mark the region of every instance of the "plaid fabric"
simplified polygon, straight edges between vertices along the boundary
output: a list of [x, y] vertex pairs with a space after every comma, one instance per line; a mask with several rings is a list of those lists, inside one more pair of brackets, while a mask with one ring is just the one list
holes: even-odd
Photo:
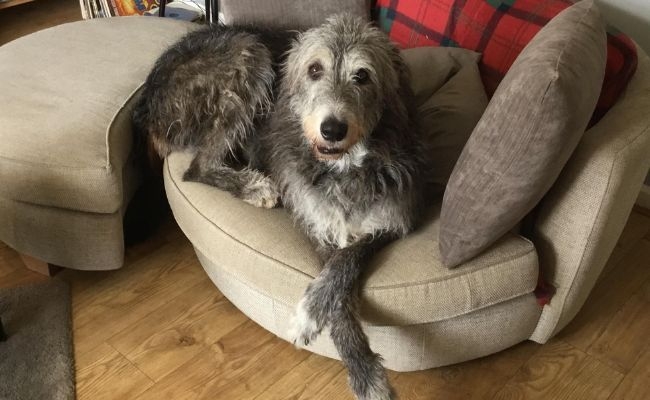
[[[453, 46], [474, 50], [483, 54], [480, 66], [482, 78], [487, 92], [491, 96], [518, 55], [526, 45], [547, 22], [561, 11], [573, 4], [571, 0], [377, 0], [375, 13], [379, 24], [397, 44], [405, 48], [425, 46]], [[592, 120], [592, 124], [598, 121], [614, 104], [635, 72], [637, 64], [637, 57], [635, 45], [627, 36], [610, 30], [608, 34], [608, 57], [603, 88]]]

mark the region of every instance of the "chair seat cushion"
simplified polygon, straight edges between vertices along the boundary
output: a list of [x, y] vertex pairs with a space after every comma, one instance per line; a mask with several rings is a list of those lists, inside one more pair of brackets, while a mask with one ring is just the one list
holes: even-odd
[[123, 205], [123, 169], [131, 150], [130, 100], [163, 50], [195, 25], [168, 19], [133, 17], [122, 17], [78, 22], [62, 25], [26, 36], [0, 47], [0, 166], [0, 183], [3, 197], [29, 203], [99, 213], [114, 213]]
[[[496, 304], [532, 292], [535, 288], [538, 270], [537, 255], [533, 245], [521, 237], [509, 233], [480, 256], [454, 270], [449, 270], [442, 265], [437, 245], [439, 205], [435, 205], [418, 231], [388, 246], [374, 257], [365, 275], [362, 293], [363, 302], [362, 317], [372, 325], [406, 325], [445, 320]], [[193, 156], [188, 153], [173, 153], [167, 158], [164, 170], [167, 195], [175, 217], [185, 234], [201, 254], [250, 289], [249, 307], [255, 307], [256, 294], [260, 293], [286, 305], [293, 305], [298, 302], [309, 282], [318, 274], [320, 266], [316, 256], [306, 238], [294, 225], [287, 211], [283, 209], [261, 209], [253, 207], [221, 190], [202, 184], [182, 181], [182, 176]]]

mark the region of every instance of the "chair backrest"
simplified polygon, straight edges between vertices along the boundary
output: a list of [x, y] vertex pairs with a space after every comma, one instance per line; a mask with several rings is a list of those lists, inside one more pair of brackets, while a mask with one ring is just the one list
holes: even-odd
[[292, 0], [219, 0], [219, 7], [220, 20], [227, 25], [235, 23], [240, 24], [254, 24], [258, 26], [270, 28], [305, 29], [324, 23], [328, 16], [339, 13], [346, 13], [362, 17], [366, 19], [370, 19], [370, 0], [302, 0], [298, 1]]
[[[415, 0], [377, 0], [377, 14], [379, 24], [398, 44], [405, 48], [425, 46], [448, 46], [463, 47], [483, 54], [480, 66], [483, 82], [489, 97], [492, 95], [510, 67], [524, 48], [543, 26], [559, 13], [574, 3], [569, 0], [468, 0], [461, 2], [450, 0], [438, 0], [434, 2]], [[635, 44], [626, 36], [610, 27], [608, 35], [608, 57], [605, 80], [591, 125], [598, 121], [614, 104], [624, 90], [635, 71], [637, 66], [637, 54]]]

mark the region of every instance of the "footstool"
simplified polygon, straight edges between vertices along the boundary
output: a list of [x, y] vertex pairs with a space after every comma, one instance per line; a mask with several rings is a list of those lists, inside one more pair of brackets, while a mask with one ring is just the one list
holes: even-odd
[[124, 247], [122, 220], [127, 205], [139, 183], [139, 172], [130, 161], [132, 142], [130, 114], [134, 96], [156, 59], [167, 46], [196, 25], [162, 18], [126, 17], [74, 22], [38, 32], [0, 46], [0, 240], [22, 253], [29, 255], [29, 260], [84, 270], [106, 270], [119, 268], [123, 265]]

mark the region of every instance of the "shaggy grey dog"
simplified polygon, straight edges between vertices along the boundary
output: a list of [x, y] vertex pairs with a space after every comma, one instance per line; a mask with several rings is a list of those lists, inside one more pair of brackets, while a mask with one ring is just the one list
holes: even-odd
[[[424, 189], [422, 174], [424, 166], [406, 67], [398, 51], [379, 30], [358, 19], [338, 15], [322, 26], [298, 35], [282, 63], [277, 87], [273, 89], [274, 67], [284, 42], [265, 39], [266, 35], [239, 29], [210, 28], [190, 35], [170, 50], [156, 65], [145, 86], [143, 99], [135, 111], [135, 124], [148, 133], [149, 142], [161, 157], [178, 148], [195, 147], [198, 152], [184, 178], [217, 186], [257, 206], [271, 207], [277, 203], [278, 195], [315, 246], [323, 262], [323, 269], [308, 287], [292, 321], [290, 336], [296, 345], [309, 345], [326, 326], [349, 373], [350, 386], [358, 399], [381, 400], [394, 398], [379, 356], [372, 351], [359, 321], [359, 283], [364, 267], [375, 253], [392, 240], [404, 236], [414, 228], [422, 209]], [[274, 109], [267, 113], [270, 102]]]

